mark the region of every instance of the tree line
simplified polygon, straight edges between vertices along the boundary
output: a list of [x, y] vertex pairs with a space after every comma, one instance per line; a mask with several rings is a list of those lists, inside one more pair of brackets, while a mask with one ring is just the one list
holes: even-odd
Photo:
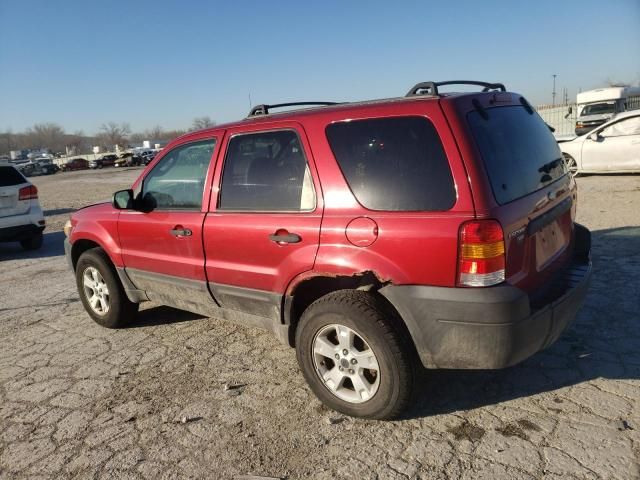
[[87, 135], [80, 130], [68, 134], [63, 127], [56, 123], [38, 123], [22, 132], [15, 133], [10, 130], [0, 133], [0, 155], [8, 155], [11, 150], [38, 150], [45, 149], [52, 153], [66, 153], [79, 154], [90, 153], [94, 146], [99, 146], [104, 151], [109, 151], [114, 149], [116, 145], [124, 149], [132, 145], [139, 144], [146, 140], [159, 142], [168, 141], [188, 132], [213, 126], [217, 123], [207, 116], [194, 118], [190, 130], [165, 130], [159, 125], [141, 132], [132, 132], [129, 123], [108, 122], [103, 124], [95, 135]]

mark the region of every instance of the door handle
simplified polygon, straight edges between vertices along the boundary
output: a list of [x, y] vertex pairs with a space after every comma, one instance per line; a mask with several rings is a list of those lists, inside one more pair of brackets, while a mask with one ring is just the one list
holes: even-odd
[[177, 226], [173, 229], [169, 230], [170, 234], [176, 237], [187, 237], [192, 235], [192, 231], [190, 229], [186, 229], [182, 227], [178, 226]]
[[279, 230], [276, 233], [268, 235], [270, 240], [280, 244], [289, 243], [298, 243], [301, 241], [301, 237], [297, 234]]

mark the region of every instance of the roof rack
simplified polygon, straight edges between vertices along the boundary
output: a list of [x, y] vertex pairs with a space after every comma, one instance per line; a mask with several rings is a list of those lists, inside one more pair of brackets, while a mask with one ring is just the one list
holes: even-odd
[[258, 116], [265, 115], [269, 114], [270, 109], [286, 107], [295, 106], [314, 106], [318, 105], [323, 106], [336, 105], [338, 102], [294, 102], [290, 103], [286, 103], [267, 105], [269, 104], [263, 104], [257, 105], [250, 110], [248, 117], [253, 117]]
[[405, 96], [407, 97], [423, 95], [430, 95], [435, 96], [439, 95], [438, 88], [439, 86], [450, 85], [475, 85], [484, 87], [482, 91], [487, 92], [493, 90], [499, 90], [505, 92], [506, 90], [505, 86], [501, 83], [491, 83], [478, 81], [464, 80], [453, 80], [449, 81], [437, 82], [428, 81], [419, 83], [412, 87], [409, 92]]

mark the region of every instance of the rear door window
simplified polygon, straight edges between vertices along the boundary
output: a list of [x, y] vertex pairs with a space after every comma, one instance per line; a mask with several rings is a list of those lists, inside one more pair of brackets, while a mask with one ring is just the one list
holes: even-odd
[[422, 117], [396, 117], [392, 118], [357, 120], [331, 124], [326, 129], [327, 137], [334, 155], [351, 190], [360, 204], [369, 210], [392, 211], [441, 211], [450, 209], [456, 202], [456, 193], [450, 167], [437, 131], [430, 121]]
[[25, 178], [12, 166], [0, 166], [0, 187], [4, 187], [17, 185], [22, 184], [27, 182]]
[[505, 204], [534, 192], [544, 187], [565, 175], [567, 171], [561, 152], [555, 139], [542, 119], [535, 113], [529, 114], [523, 106], [505, 106], [486, 109], [487, 118], [483, 118], [479, 111], [470, 112], [467, 118], [487, 171], [496, 201], [500, 204]]
[[269, 212], [284, 212], [310, 211], [315, 208], [316, 202], [311, 175], [297, 132], [290, 130], [280, 130], [236, 135], [229, 140], [224, 167], [218, 210]]

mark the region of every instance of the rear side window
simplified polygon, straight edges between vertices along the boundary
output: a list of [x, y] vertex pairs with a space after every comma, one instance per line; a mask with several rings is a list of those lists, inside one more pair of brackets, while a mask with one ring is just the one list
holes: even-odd
[[440, 139], [432, 123], [423, 117], [397, 117], [391, 118], [359, 120], [330, 124], [325, 131], [334, 155], [351, 190], [360, 204], [371, 210], [394, 211], [441, 211], [450, 209], [455, 203], [456, 195], [451, 171]]
[[225, 161], [218, 210], [269, 212], [286, 211], [290, 212], [303, 211], [312, 211], [315, 207], [315, 196], [310, 171], [297, 134], [291, 130], [281, 130], [238, 135], [230, 138]]
[[530, 114], [521, 105], [486, 109], [487, 119], [483, 118], [479, 111], [470, 112], [467, 118], [487, 171], [496, 201], [500, 204], [507, 203], [536, 191], [558, 179], [567, 173], [565, 162], [555, 139], [544, 122], [536, 113]]
[[0, 187], [12, 186], [21, 184], [27, 182], [25, 178], [13, 167], [9, 166], [0, 166]]

